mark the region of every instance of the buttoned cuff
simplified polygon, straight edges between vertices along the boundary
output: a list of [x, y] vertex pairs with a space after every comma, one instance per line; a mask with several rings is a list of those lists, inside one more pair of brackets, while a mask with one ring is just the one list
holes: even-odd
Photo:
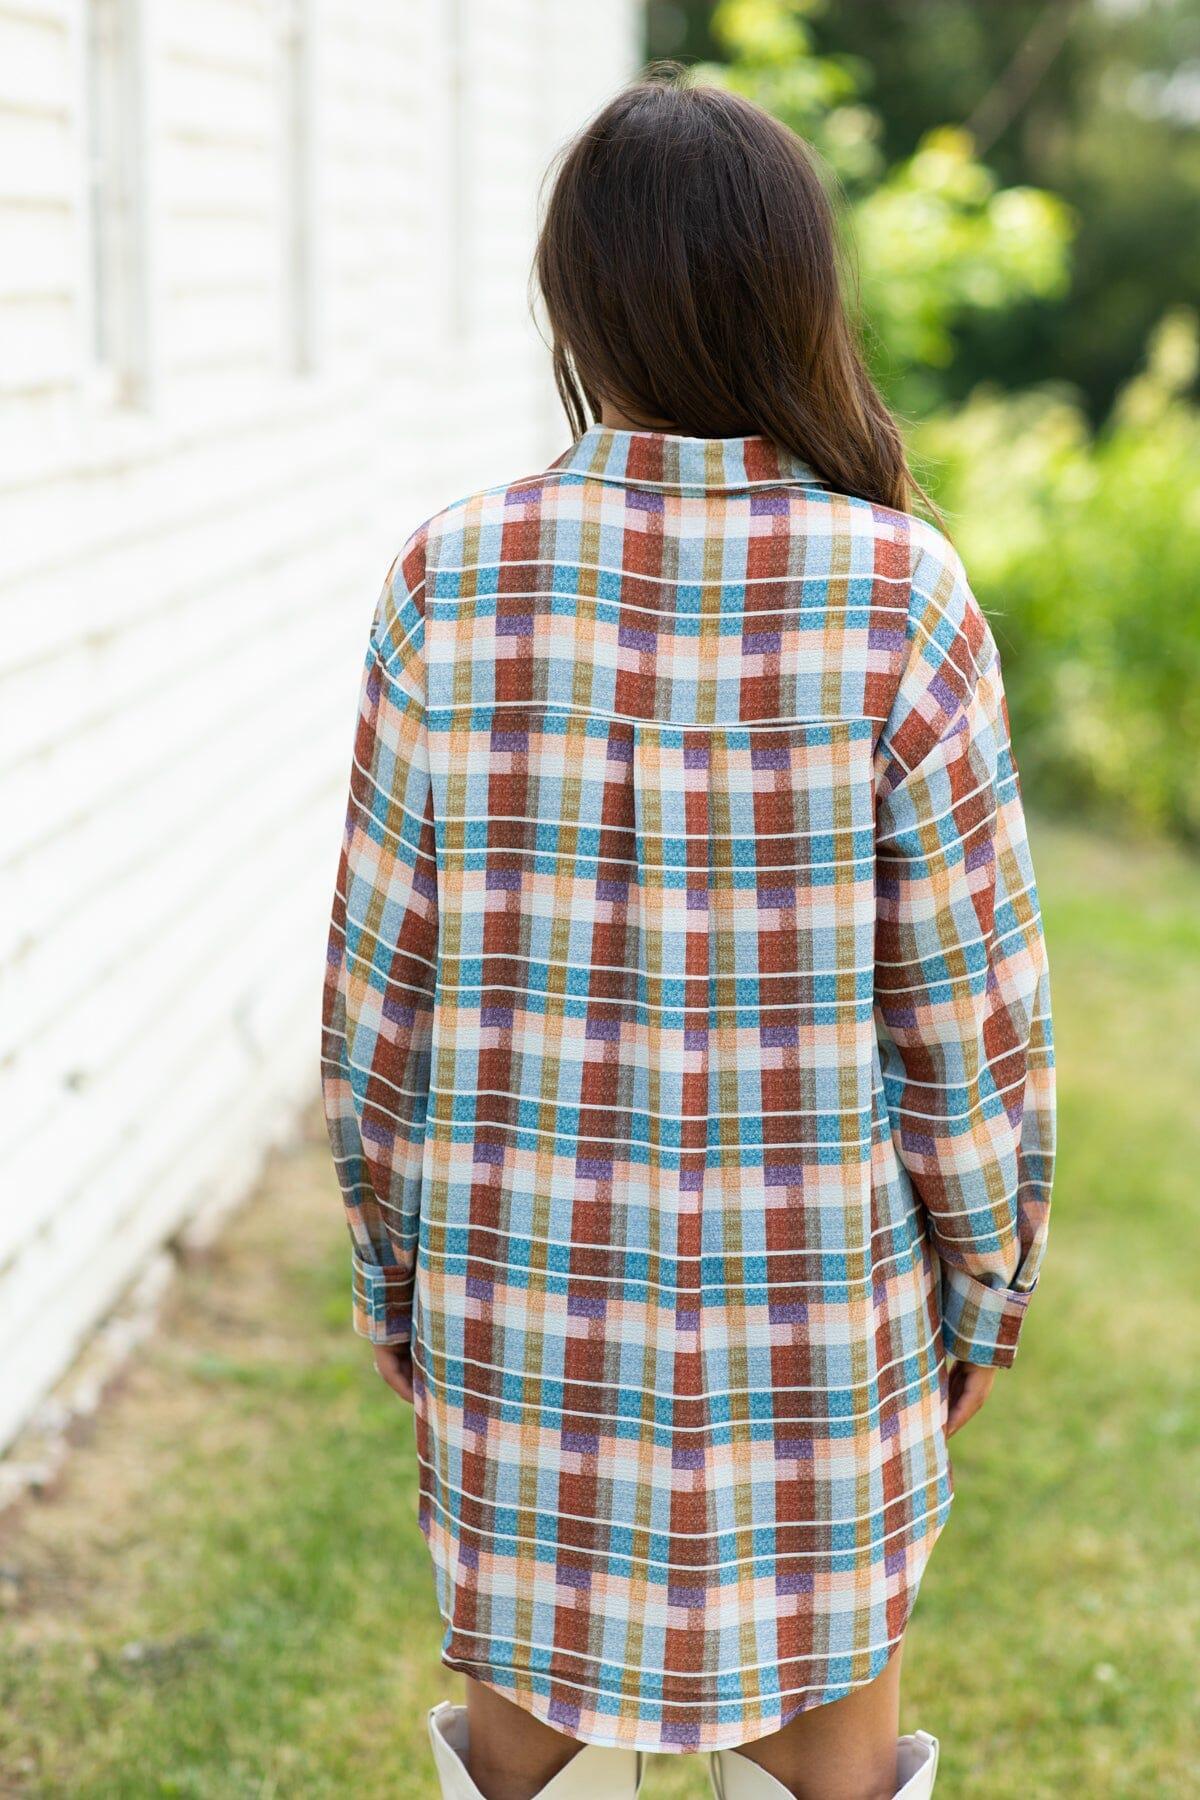
[[365, 1260], [356, 1250], [351, 1251], [354, 1330], [360, 1335], [377, 1344], [396, 1344], [409, 1341], [411, 1333], [413, 1274], [399, 1265], [383, 1265]]
[[984, 1366], [1010, 1367], [1015, 1359], [1019, 1334], [1033, 1290], [1023, 1291], [986, 1285], [961, 1269], [942, 1262], [942, 1333], [945, 1352], [954, 1359]]

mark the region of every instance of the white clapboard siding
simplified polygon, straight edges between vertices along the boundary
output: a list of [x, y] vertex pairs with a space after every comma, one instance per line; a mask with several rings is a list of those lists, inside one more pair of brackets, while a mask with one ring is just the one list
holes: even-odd
[[5, 9], [0, 18], [0, 103], [9, 110], [36, 116], [49, 110], [64, 112], [70, 107], [71, 68], [68, 23], [69, 7], [20, 5]]
[[[235, 1201], [317, 1088], [320, 984], [367, 627], [389, 564], [422, 517], [468, 488], [537, 470], [567, 441], [526, 297], [538, 182], [555, 147], [637, 67], [641, 28], [636, 0], [309, 0], [308, 149], [298, 167], [287, 150], [279, 8], [272, 0], [136, 0], [138, 173], [132, 203], [141, 354], [127, 391], [95, 364], [88, 175], [86, 0], [0, 0], [0, 1192], [0, 1446], [9, 1440], [153, 1251], [201, 1207]], [[305, 254], [296, 265], [285, 221], [301, 208]]]

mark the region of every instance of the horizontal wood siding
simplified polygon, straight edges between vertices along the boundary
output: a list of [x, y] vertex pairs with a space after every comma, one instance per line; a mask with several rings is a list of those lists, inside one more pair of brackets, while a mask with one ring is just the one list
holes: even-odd
[[115, 407], [91, 363], [82, 0], [0, 0], [0, 765], [5, 817], [0, 860], [0, 1444], [8, 1440], [153, 1250], [206, 1202], [236, 1199], [315, 1088], [320, 977], [365, 631], [386, 568], [411, 527], [454, 493], [540, 467], [566, 440], [525, 296], [537, 182], [555, 144], [631, 72], [638, 52], [636, 0], [463, 0], [457, 56], [449, 0], [313, 0], [311, 374], [294, 373], [283, 220], [285, 160], [275, 7], [266, 0], [141, 0], [146, 391], [139, 410]]

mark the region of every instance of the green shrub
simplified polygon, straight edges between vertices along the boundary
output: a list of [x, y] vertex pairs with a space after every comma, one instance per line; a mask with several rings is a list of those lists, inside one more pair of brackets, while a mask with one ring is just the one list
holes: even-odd
[[1098, 810], [1200, 841], [1200, 410], [1187, 397], [1197, 370], [1197, 330], [1195, 316], [1181, 310], [1164, 319], [1151, 341], [1146, 370], [1125, 388], [1104, 428], [1094, 436], [1071, 395], [1044, 389], [1009, 395], [979, 390], [963, 409], [931, 418], [912, 434], [919, 467], [943, 511], [1001, 650], [1025, 788], [1045, 803]]

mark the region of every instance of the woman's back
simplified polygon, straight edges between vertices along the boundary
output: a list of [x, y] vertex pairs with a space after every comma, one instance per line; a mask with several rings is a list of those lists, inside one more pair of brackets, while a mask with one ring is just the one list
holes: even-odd
[[1009, 1362], [1042, 1252], [1052, 1150], [1045, 956], [993, 641], [952, 550], [933, 528], [898, 510], [831, 492], [808, 466], [759, 436], [708, 439], [592, 427], [545, 473], [451, 506], [413, 535], [384, 588], [371, 635], [326, 984], [326, 1105], [354, 1237], [359, 1329], [385, 1343], [413, 1337], [422, 1504], [447, 1630], [443, 1658], [585, 1740], [690, 1749], [740, 1743], [875, 1676], [894, 1649], [952, 1494], [944, 1431], [944, 1351], [979, 1362]]

